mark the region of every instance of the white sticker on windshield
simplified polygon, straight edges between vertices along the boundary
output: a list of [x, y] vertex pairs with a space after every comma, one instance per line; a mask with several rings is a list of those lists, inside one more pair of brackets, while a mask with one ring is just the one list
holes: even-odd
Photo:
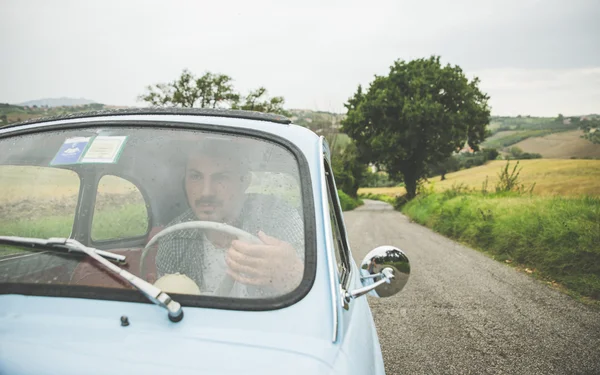
[[79, 162], [81, 156], [85, 150], [89, 142], [90, 137], [75, 137], [66, 139], [65, 141], [53, 159], [50, 164], [52, 165], [56, 165], [75, 164]]
[[81, 160], [81, 163], [115, 163], [120, 155], [127, 136], [96, 136], [87, 151]]

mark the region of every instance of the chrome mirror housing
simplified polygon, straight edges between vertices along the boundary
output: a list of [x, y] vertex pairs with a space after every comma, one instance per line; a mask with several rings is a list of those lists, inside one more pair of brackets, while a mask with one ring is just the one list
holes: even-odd
[[408, 258], [402, 250], [392, 246], [381, 246], [374, 249], [367, 254], [363, 260], [360, 267], [360, 274], [363, 287], [347, 293], [346, 299], [349, 300], [367, 293], [376, 297], [389, 297], [394, 295], [403, 289], [408, 280], [410, 272], [410, 264]]

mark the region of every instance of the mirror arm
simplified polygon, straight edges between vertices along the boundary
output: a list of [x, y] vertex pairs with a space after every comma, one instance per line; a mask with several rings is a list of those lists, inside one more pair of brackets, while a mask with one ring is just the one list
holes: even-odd
[[361, 277], [361, 280], [379, 277], [382, 279], [370, 285], [366, 286], [347, 292], [345, 296], [346, 302], [350, 302], [350, 301], [359, 297], [367, 293], [381, 285], [385, 283], [389, 283], [395, 277], [394, 272], [392, 268], [386, 267], [379, 273], [374, 275], [370, 275], [365, 277]]

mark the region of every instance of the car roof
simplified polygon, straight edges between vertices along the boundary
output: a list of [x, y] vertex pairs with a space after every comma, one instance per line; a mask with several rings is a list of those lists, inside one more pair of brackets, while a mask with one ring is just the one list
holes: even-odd
[[200, 127], [207, 125], [230, 127], [260, 131], [272, 134], [291, 141], [309, 155], [316, 151], [315, 147], [319, 142], [320, 136], [308, 128], [294, 124], [286, 117], [277, 114], [248, 111], [220, 109], [178, 108], [154, 108], [134, 108], [85, 112], [69, 114], [61, 116], [33, 119], [0, 127], [0, 137], [14, 132], [43, 130], [51, 128], [57, 125], [63, 127], [71, 124], [75, 127], [85, 123], [90, 124], [104, 122], [136, 122], [143, 127], [146, 122], [151, 126], [157, 122], [186, 124], [188, 126], [196, 124]]
[[165, 107], [149, 107], [145, 108], [135, 108], [115, 109], [73, 113], [56, 116], [32, 119], [7, 125], [3, 128], [8, 128], [37, 123], [50, 122], [71, 119], [81, 119], [95, 117], [117, 116], [124, 115], [152, 115], [157, 114], [170, 115], [185, 115], [215, 117], [225, 117], [264, 121], [272, 122], [286, 125], [292, 122], [289, 118], [278, 114], [242, 110], [202, 108], [187, 108]]

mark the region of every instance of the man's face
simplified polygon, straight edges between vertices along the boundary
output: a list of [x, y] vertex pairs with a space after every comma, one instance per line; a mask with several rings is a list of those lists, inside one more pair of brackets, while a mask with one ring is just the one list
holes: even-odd
[[246, 187], [245, 176], [240, 172], [239, 161], [196, 154], [192, 154], [188, 159], [186, 169], [185, 188], [189, 204], [199, 220], [223, 222], [229, 222], [235, 218], [239, 211]]

